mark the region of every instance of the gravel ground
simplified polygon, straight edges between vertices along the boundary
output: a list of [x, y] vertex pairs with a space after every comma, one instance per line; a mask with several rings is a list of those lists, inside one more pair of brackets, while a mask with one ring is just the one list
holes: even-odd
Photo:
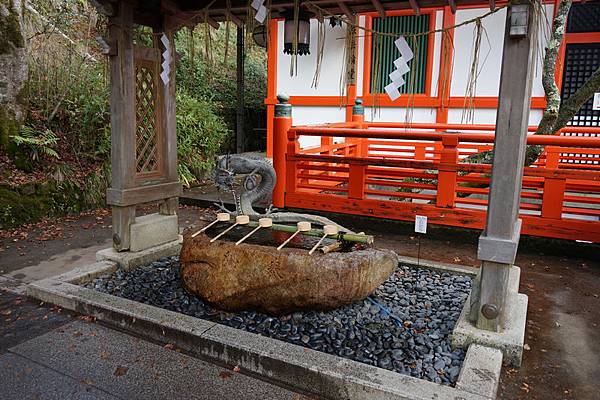
[[149, 265], [127, 272], [120, 270], [113, 275], [101, 277], [85, 286], [89, 288], [252, 332], [401, 373], [443, 384], [452, 385], [456, 382], [465, 353], [463, 350], [451, 350], [450, 335], [471, 287], [471, 278], [459, 275], [400, 265], [394, 274], [367, 299], [335, 310], [324, 312], [299, 312], [276, 318], [252, 311], [230, 313], [218, 311], [195, 296], [190, 296], [181, 286], [178, 257], [162, 258]]

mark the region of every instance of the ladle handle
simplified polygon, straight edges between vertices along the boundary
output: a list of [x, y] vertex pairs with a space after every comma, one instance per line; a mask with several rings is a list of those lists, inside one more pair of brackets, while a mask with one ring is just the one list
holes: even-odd
[[212, 243], [224, 235], [238, 225], [238, 223], [234, 223], [234, 224], [216, 236], [212, 239], [211, 238], [210, 243]]
[[214, 220], [214, 221], [207, 225], [203, 228], [193, 234], [191, 237], [194, 238], [199, 234], [205, 231], [214, 225], [218, 222], [220, 221], [218, 220]]
[[236, 241], [236, 245], [238, 245], [245, 241], [248, 238], [256, 232], [262, 227], [259, 225], [249, 233], [238, 241], [237, 243]]
[[328, 235], [326, 233], [309, 252], [309, 255], [312, 255], [314, 251], [318, 248], [323, 241]]
[[278, 247], [277, 246], [277, 251], [279, 251], [286, 245], [296, 236], [300, 233], [300, 230], [297, 230], [287, 239]]

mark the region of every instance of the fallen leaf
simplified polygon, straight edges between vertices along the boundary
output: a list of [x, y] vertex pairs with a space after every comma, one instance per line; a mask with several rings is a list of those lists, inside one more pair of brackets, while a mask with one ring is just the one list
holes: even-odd
[[11, 315], [12, 313], [12, 311], [7, 309], [5, 310], [0, 311], [0, 314], [6, 316]]
[[531, 348], [528, 344], [524, 344], [523, 348], [525, 349], [523, 350], [529, 350], [527, 351], [531, 350]]
[[240, 372], [240, 368], [237, 364], [233, 369], [234, 372]]
[[80, 381], [80, 383], [88, 385], [92, 385], [95, 384], [95, 381], [90, 378], [85, 378]]
[[175, 346], [173, 345], [175, 344], [169, 343], [163, 346], [166, 349], [173, 350]]
[[128, 367], [118, 366], [117, 367], [114, 373], [115, 376], [122, 376], [126, 374], [128, 370]]
[[222, 371], [219, 373], [219, 377], [220, 377], [224, 380], [230, 378], [233, 374], [231, 372], [227, 371]]
[[107, 359], [108, 357], [108, 353], [105, 351], [101, 351], [100, 354], [99, 353], [101, 359]]

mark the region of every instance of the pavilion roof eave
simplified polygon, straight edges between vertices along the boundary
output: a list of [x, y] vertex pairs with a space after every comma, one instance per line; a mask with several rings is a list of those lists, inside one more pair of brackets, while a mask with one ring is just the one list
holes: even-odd
[[[109, 15], [114, 12], [116, 3], [123, 1], [135, 3], [134, 16], [134, 22], [150, 26], [158, 26], [165, 15], [181, 20], [182, 25], [192, 26], [205, 20], [214, 27], [218, 27], [218, 23], [229, 20], [239, 26], [246, 20], [248, 13], [248, 4], [246, 0], [180, 0], [92, 0], [102, 13]], [[332, 15], [352, 15], [369, 12], [377, 12], [382, 16], [387, 11], [394, 10], [411, 9], [417, 13], [422, 9], [445, 6], [450, 6], [453, 12], [461, 5], [487, 5], [491, 8], [495, 8], [496, 0], [418, 0], [396, 1], [364, 0], [311, 0], [300, 5], [309, 8], [314, 5]], [[285, 11], [293, 8], [294, 4], [293, 0], [271, 0], [271, 18], [280, 18]], [[207, 15], [205, 9], [209, 6]]]

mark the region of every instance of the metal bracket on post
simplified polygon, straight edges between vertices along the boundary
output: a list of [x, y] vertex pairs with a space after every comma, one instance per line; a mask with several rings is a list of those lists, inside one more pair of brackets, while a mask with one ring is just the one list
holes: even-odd
[[511, 6], [510, 33], [510, 38], [517, 38], [526, 36], [528, 33], [528, 28], [529, 10], [530, 8], [528, 4], [517, 4]]

